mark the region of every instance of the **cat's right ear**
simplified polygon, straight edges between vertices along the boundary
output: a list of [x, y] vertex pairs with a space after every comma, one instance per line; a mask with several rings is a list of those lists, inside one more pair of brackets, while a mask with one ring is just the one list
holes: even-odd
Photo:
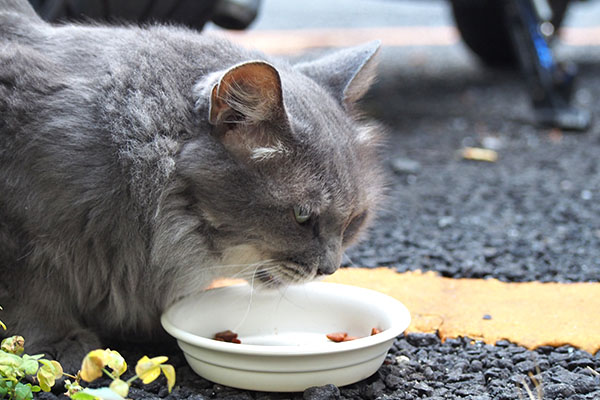
[[380, 41], [374, 41], [358, 46], [342, 49], [312, 61], [295, 64], [295, 69], [310, 77], [331, 93], [347, 110], [352, 110], [354, 105], [368, 90], [374, 81], [377, 63], [377, 55], [381, 45]]
[[268, 63], [261, 61], [251, 61], [234, 66], [227, 70], [213, 86], [210, 92], [209, 115], [209, 124], [218, 125], [226, 123], [243, 123], [256, 125], [265, 122], [279, 120], [285, 116], [283, 102], [281, 81], [278, 71]]

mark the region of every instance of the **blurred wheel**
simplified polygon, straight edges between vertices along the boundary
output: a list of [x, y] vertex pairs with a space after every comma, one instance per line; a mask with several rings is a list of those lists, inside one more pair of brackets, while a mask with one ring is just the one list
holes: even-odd
[[29, 0], [41, 17], [48, 21], [53, 22], [64, 20], [81, 20], [88, 19], [108, 21], [144, 23], [149, 22], [175, 22], [200, 30], [211, 17], [216, 0], [82, 0]]
[[[471, 50], [486, 64], [493, 67], [514, 67], [518, 66], [516, 53], [511, 40], [505, 17], [505, 1], [497, 0], [452, 0], [452, 7], [455, 23], [464, 41]], [[564, 18], [569, 0], [547, 0], [553, 12], [553, 15], [550, 22], [554, 25], [555, 31], [559, 28]]]

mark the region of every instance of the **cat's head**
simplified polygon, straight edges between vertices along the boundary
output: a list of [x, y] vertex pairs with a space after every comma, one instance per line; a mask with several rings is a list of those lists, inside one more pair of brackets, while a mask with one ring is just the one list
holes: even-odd
[[185, 179], [192, 212], [200, 218], [198, 228], [213, 252], [221, 256], [220, 264], [232, 266], [228, 273], [273, 286], [309, 280], [319, 275], [333, 273], [340, 265], [344, 250], [358, 238], [373, 215], [382, 189], [381, 171], [378, 164], [377, 149], [380, 135], [375, 126], [359, 122], [354, 105], [366, 92], [374, 79], [375, 57], [380, 43], [370, 44], [340, 51], [310, 62], [274, 66], [264, 61], [251, 61], [236, 65], [202, 80], [196, 87], [197, 110], [211, 125], [211, 134], [203, 134], [183, 147], [177, 165], [178, 173]]

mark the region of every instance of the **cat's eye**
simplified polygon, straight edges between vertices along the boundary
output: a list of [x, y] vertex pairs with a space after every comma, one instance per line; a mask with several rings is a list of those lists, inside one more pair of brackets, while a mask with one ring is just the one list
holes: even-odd
[[296, 205], [293, 209], [294, 217], [296, 222], [301, 225], [305, 224], [310, 220], [311, 216], [311, 214], [309, 210], [303, 207], [297, 206]]

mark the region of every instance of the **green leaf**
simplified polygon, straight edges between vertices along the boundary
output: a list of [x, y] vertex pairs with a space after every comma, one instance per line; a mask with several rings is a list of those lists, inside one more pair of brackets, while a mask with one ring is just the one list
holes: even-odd
[[0, 375], [5, 377], [8, 378], [15, 378], [16, 376], [16, 372], [14, 368], [13, 367], [0, 365]]
[[[107, 400], [125, 400], [124, 398], [107, 387], [96, 389], [91, 389], [87, 388], [80, 392], [75, 394], [70, 398], [77, 400], [92, 400], [96, 399]], [[87, 397], [79, 397], [83, 394], [87, 395]]]
[[44, 354], [31, 355], [25, 354], [21, 357], [23, 357], [23, 359], [27, 359], [38, 360], [43, 357], [44, 357]]
[[38, 361], [29, 359], [23, 360], [21, 367], [19, 368], [27, 375], [35, 375], [38, 370], [39, 364], [38, 366]]
[[33, 396], [31, 388], [29, 384], [25, 385], [21, 383], [17, 383], [17, 384], [14, 391], [15, 395], [15, 400], [22, 400], [33, 399]]
[[84, 391], [80, 391], [70, 396], [72, 400], [103, 400], [92, 394], [88, 393]]
[[44, 392], [49, 392], [54, 384], [55, 382], [55, 376], [53, 371], [48, 366], [44, 365], [44, 366], [40, 368], [37, 372], [37, 378], [39, 382], [39, 385]]
[[23, 359], [17, 355], [4, 352], [0, 351], [0, 366], [9, 366], [15, 368], [20, 368], [21, 364], [23, 363]]

